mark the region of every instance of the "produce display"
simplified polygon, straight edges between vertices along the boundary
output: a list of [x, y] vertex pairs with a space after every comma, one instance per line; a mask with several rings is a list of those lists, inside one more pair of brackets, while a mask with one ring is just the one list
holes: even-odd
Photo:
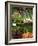
[[11, 11], [10, 18], [10, 27], [11, 25], [10, 30], [12, 33], [12, 38], [16, 38], [14, 39], [21, 38], [32, 38], [33, 36], [32, 26], [33, 26], [32, 16], [33, 12], [32, 13], [32, 8], [29, 8], [25, 7], [27, 8], [23, 7], [11, 7]]

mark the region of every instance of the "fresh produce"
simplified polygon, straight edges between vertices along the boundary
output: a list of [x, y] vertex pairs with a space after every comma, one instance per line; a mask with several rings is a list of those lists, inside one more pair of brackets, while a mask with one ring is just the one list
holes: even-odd
[[32, 33], [33, 35], [32, 31], [33, 33], [32, 28], [33, 24], [32, 20], [32, 16], [33, 12], [32, 14], [32, 8], [23, 8], [15, 7], [11, 7], [11, 13], [12, 11], [10, 18], [10, 26], [12, 27], [10, 27], [12, 34], [13, 32], [12, 36], [15, 36], [12, 38], [32, 38], [33, 37]]

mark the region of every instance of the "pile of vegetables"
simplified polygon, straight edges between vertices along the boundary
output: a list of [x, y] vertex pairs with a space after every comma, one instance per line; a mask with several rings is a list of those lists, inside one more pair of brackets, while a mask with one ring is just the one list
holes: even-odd
[[[10, 25], [11, 27], [10, 28], [12, 32], [13, 38], [32, 38], [32, 25], [34, 24], [32, 23], [32, 14], [34, 14], [32, 13], [32, 8], [19, 8], [19, 7], [11, 7], [11, 16], [10, 17], [11, 18], [10, 21], [11, 22]], [[13, 24], [15, 24], [13, 25]], [[29, 34], [31, 34], [29, 35]], [[15, 25], [15, 26], [14, 25]]]

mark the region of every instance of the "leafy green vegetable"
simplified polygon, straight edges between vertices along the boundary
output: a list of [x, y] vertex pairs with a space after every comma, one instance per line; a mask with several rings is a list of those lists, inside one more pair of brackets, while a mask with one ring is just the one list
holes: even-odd
[[[33, 12], [32, 14], [32, 8], [27, 8], [24, 10], [25, 9], [21, 10], [20, 8], [16, 7], [11, 7], [11, 13], [12, 11], [10, 18], [10, 23], [11, 27], [10, 28], [12, 32], [17, 32], [22, 33], [26, 32], [24, 33], [28, 32], [32, 32], [32, 24], [33, 26], [32, 22], [30, 23], [29, 23], [31, 19], [32, 21], [32, 16]], [[30, 18], [29, 22], [25, 23], [24, 24], [24, 20], [27, 21], [29, 20], [25, 20]], [[16, 23], [16, 26], [13, 26], [12, 23]], [[20, 13], [20, 11], [21, 11], [21, 12]]]

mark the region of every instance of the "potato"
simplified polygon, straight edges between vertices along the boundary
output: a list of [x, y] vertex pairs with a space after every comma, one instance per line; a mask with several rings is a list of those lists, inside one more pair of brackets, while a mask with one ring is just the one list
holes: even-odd
[[31, 38], [33, 37], [33, 34], [31, 33], [30, 32], [28, 37]]
[[22, 36], [22, 38], [28, 38], [28, 34], [30, 33], [26, 32], [28, 33], [23, 33]]

